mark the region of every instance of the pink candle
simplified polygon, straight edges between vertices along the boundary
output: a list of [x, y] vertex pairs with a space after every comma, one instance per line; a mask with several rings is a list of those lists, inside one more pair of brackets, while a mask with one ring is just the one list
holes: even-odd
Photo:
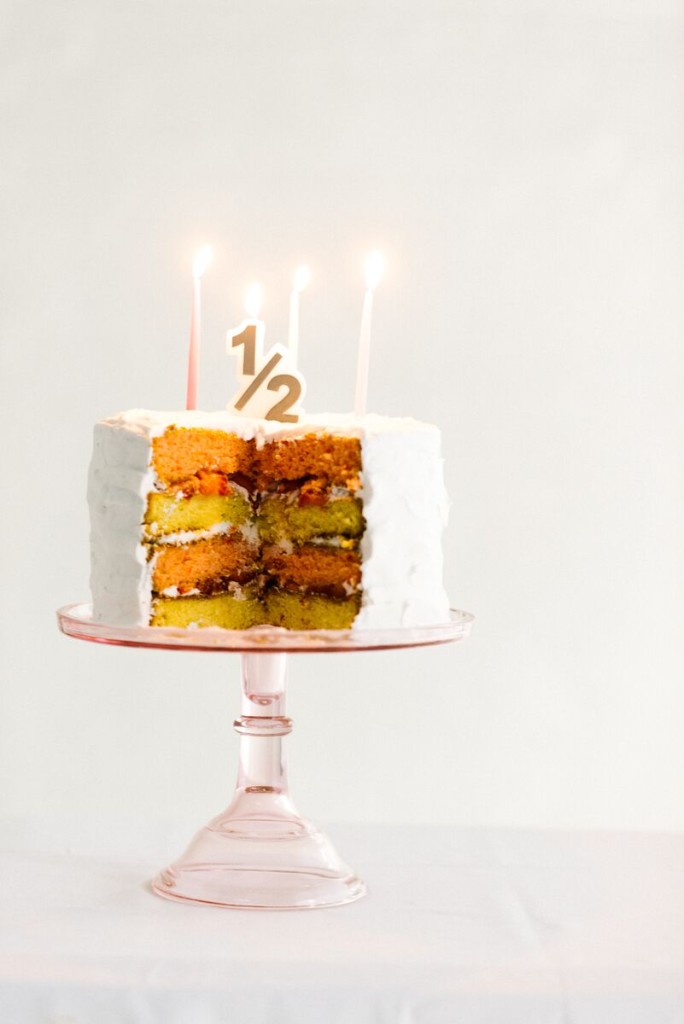
[[206, 244], [196, 253], [193, 265], [193, 294], [188, 363], [186, 409], [197, 409], [199, 355], [201, 338], [201, 278], [211, 261], [212, 255], [212, 248]]
[[355, 415], [362, 416], [366, 411], [370, 353], [371, 329], [371, 318], [374, 292], [382, 276], [384, 268], [384, 259], [381, 253], [376, 251], [369, 254], [364, 262], [364, 274], [366, 287], [363, 306], [357, 360], [357, 371], [355, 405]]

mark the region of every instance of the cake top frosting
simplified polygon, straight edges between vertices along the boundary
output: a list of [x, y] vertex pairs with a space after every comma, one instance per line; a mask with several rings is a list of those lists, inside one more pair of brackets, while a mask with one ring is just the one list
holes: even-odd
[[145, 438], [159, 437], [170, 426], [221, 430], [232, 433], [245, 440], [260, 439], [264, 441], [297, 436], [308, 431], [323, 430], [327, 433], [351, 436], [367, 437], [383, 434], [410, 434], [421, 431], [438, 432], [437, 426], [407, 417], [392, 417], [369, 413], [362, 416], [351, 414], [308, 414], [301, 417], [297, 423], [292, 424], [240, 416], [224, 410], [210, 411], [193, 410], [163, 411], [131, 409], [100, 421], [109, 426], [126, 430]]

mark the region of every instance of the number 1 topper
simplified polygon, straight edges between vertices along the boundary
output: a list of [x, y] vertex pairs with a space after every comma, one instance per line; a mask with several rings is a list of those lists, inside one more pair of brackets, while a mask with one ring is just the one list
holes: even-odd
[[[306, 392], [306, 383], [304, 377], [292, 364], [291, 353], [282, 345], [274, 344], [265, 355], [263, 351], [265, 325], [263, 321], [246, 319], [235, 329], [227, 332], [227, 350], [229, 354], [239, 356], [238, 349], [242, 347], [240, 371], [237, 375], [240, 382], [239, 388], [227, 408], [237, 414], [287, 423], [296, 423], [304, 412], [300, 403]], [[273, 398], [285, 389], [284, 396]]]

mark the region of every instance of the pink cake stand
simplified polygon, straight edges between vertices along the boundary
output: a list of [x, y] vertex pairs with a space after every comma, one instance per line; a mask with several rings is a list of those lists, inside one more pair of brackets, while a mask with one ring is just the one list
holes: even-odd
[[242, 654], [242, 712], [233, 725], [241, 738], [236, 790], [228, 809], [199, 831], [184, 854], [156, 877], [151, 886], [158, 895], [180, 901], [248, 909], [306, 909], [336, 906], [356, 900], [367, 892], [363, 881], [341, 860], [327, 836], [298, 813], [289, 795], [282, 739], [292, 731], [292, 722], [285, 714], [286, 660], [287, 653], [343, 653], [438, 645], [461, 641], [468, 635], [473, 618], [468, 612], [452, 611], [449, 623], [423, 627], [367, 631], [291, 631], [268, 626], [238, 632], [220, 629], [183, 630], [171, 628], [119, 627], [93, 622], [90, 605], [71, 605], [58, 611], [59, 628], [69, 637], [104, 644], [172, 650], [230, 652]]

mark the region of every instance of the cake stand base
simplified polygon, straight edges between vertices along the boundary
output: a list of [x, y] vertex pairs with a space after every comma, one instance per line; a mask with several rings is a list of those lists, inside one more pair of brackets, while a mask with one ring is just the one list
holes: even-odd
[[240, 632], [214, 629], [188, 630], [142, 627], [119, 627], [94, 622], [88, 606], [72, 606], [59, 611], [59, 625], [66, 635], [98, 643], [150, 648], [239, 652], [242, 656], [241, 714], [233, 724], [241, 739], [235, 795], [226, 811], [200, 830], [184, 854], [156, 877], [151, 886], [156, 894], [175, 901], [244, 909], [308, 909], [330, 907], [352, 902], [365, 894], [366, 886], [339, 857], [328, 837], [313, 824], [299, 815], [289, 794], [283, 740], [292, 730], [292, 721], [285, 715], [286, 653], [313, 653], [382, 650], [450, 643], [467, 637], [473, 616], [453, 611], [449, 622], [433, 626], [355, 633], [348, 631], [289, 631], [268, 627]]
[[366, 886], [340, 859], [327, 836], [311, 824], [303, 821], [287, 829], [271, 828], [271, 822], [259, 821], [259, 833], [255, 827], [238, 830], [234, 821], [219, 817], [199, 832], [184, 855], [157, 876], [152, 884], [153, 892], [167, 898], [244, 909], [310, 909], [336, 906], [356, 900], [365, 894]]

